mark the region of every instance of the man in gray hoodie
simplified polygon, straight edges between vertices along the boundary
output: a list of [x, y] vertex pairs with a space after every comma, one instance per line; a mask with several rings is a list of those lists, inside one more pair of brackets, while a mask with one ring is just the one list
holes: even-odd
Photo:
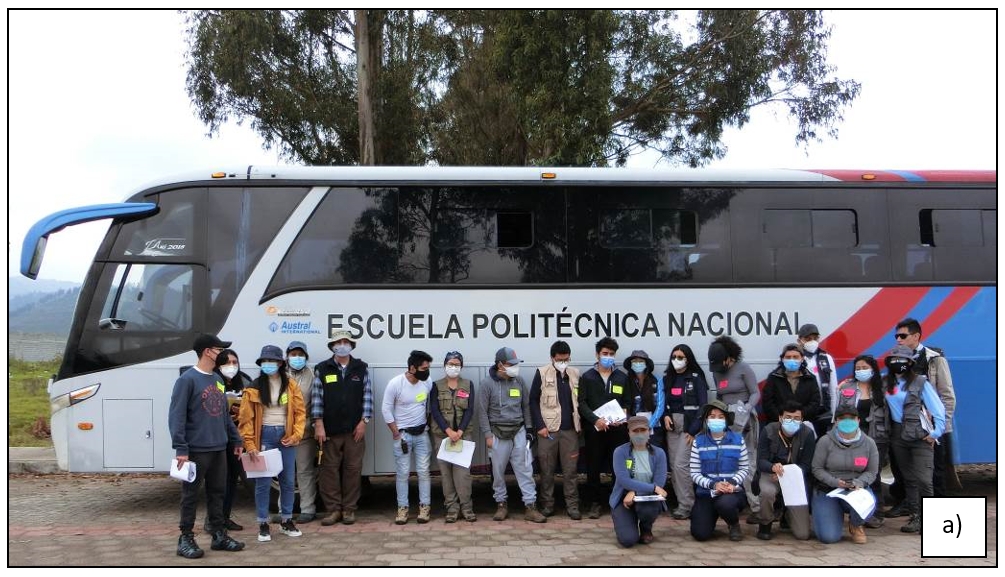
[[495, 356], [496, 365], [489, 369], [489, 375], [481, 381], [477, 394], [479, 427], [487, 446], [492, 464], [494, 497], [498, 505], [493, 520], [502, 521], [508, 517], [507, 493], [505, 478], [506, 464], [510, 464], [517, 479], [526, 509], [525, 520], [544, 524], [547, 519], [536, 507], [536, 490], [533, 477], [531, 443], [533, 437], [527, 428], [532, 422], [529, 399], [529, 389], [519, 374], [519, 359], [512, 348], [505, 347], [498, 350]]

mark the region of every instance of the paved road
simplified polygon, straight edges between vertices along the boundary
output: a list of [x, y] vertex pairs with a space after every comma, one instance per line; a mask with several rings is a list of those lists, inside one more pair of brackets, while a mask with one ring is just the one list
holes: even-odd
[[[46, 475], [14, 474], [8, 475], [8, 565], [101, 566], [331, 565], [492, 566], [586, 565], [614, 567], [628, 565], [677, 566], [753, 565], [758, 566], [997, 566], [996, 468], [963, 479], [969, 494], [988, 495], [988, 557], [984, 559], [921, 559], [919, 536], [900, 533], [899, 529], [906, 519], [889, 519], [884, 529], [868, 530], [869, 544], [858, 546], [845, 539], [834, 545], [796, 541], [786, 532], [765, 543], [754, 538], [755, 526], [744, 525], [744, 541], [729, 543], [721, 526], [717, 537], [703, 544], [691, 540], [687, 523], [665, 516], [656, 523], [654, 544], [626, 550], [616, 546], [609, 516], [596, 520], [571, 521], [561, 513], [541, 526], [523, 521], [515, 483], [510, 484], [511, 519], [501, 523], [490, 520], [494, 507], [489, 479], [477, 478], [475, 484], [477, 523], [444, 524], [442, 504], [434, 503], [434, 522], [418, 526], [412, 518], [406, 526], [393, 525], [394, 479], [375, 479], [354, 526], [323, 527], [317, 522], [302, 525], [303, 537], [287, 538], [274, 527], [272, 543], [255, 541], [253, 497], [245, 492], [236, 503], [234, 518], [247, 528], [233, 535], [248, 544], [239, 554], [209, 551], [209, 537], [200, 533], [197, 541], [207, 552], [201, 560], [186, 560], [176, 556], [179, 485], [162, 475]], [[440, 495], [438, 481], [433, 481], [434, 496]], [[205, 508], [200, 506], [199, 527]], [[417, 491], [412, 480], [413, 501]]]

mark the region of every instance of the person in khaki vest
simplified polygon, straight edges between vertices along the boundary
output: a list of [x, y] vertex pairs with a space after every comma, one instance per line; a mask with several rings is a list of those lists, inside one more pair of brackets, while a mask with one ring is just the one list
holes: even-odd
[[580, 374], [578, 370], [568, 366], [572, 354], [569, 344], [560, 340], [551, 345], [550, 355], [553, 362], [537, 369], [530, 392], [530, 406], [534, 429], [538, 432], [537, 453], [540, 470], [541, 486], [540, 493], [541, 513], [546, 516], [554, 515], [554, 475], [557, 461], [561, 463], [567, 514], [574, 520], [580, 520], [577, 465], [579, 453], [579, 440], [580, 422], [577, 391]]
[[[472, 382], [460, 376], [463, 365], [463, 357], [459, 351], [451, 351], [446, 354], [444, 361], [445, 377], [434, 382], [429, 399], [430, 417], [430, 432], [433, 442], [432, 450], [436, 453], [446, 437], [455, 443], [461, 440], [473, 441], [474, 436], [470, 426], [475, 407], [474, 387]], [[443, 460], [437, 459], [440, 469], [446, 514], [445, 519], [446, 523], [455, 523], [461, 514], [467, 522], [475, 522], [477, 518], [474, 512], [471, 498], [472, 482], [469, 469]]]

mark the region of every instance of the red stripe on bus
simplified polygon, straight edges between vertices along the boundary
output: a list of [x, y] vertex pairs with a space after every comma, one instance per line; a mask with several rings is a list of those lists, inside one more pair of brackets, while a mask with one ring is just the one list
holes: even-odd
[[932, 334], [936, 331], [959, 311], [968, 302], [979, 292], [980, 287], [958, 287], [953, 290], [923, 322], [922, 326], [926, 335]]
[[821, 346], [831, 354], [838, 366], [852, 359], [863, 351], [867, 350], [889, 333], [898, 322], [912, 310], [928, 291], [929, 287], [890, 287], [882, 289], [829, 336], [821, 341]]
[[[978, 182], [997, 183], [997, 174], [995, 170], [918, 170], [916, 171], [898, 171], [902, 173], [909, 173], [917, 176], [928, 182]], [[811, 169], [807, 172], [812, 172], [847, 182], [905, 182], [909, 180], [901, 174], [879, 170]], [[874, 177], [866, 180], [862, 175], [871, 175]]]

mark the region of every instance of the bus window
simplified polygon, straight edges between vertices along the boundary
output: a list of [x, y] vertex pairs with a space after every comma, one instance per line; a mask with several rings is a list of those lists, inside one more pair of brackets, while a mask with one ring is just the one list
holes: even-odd
[[199, 256], [202, 238], [196, 238], [199, 232], [197, 206], [201, 206], [206, 192], [206, 188], [192, 188], [166, 191], [158, 194], [156, 200], [159, 210], [156, 215], [123, 225], [121, 232], [117, 237], [111, 255], [114, 260], [123, 257], [138, 256], [160, 258]]
[[921, 234], [921, 243], [927, 246], [950, 247], [971, 247], [984, 246], [984, 218], [981, 210], [942, 210], [924, 209], [919, 212], [919, 222]]

